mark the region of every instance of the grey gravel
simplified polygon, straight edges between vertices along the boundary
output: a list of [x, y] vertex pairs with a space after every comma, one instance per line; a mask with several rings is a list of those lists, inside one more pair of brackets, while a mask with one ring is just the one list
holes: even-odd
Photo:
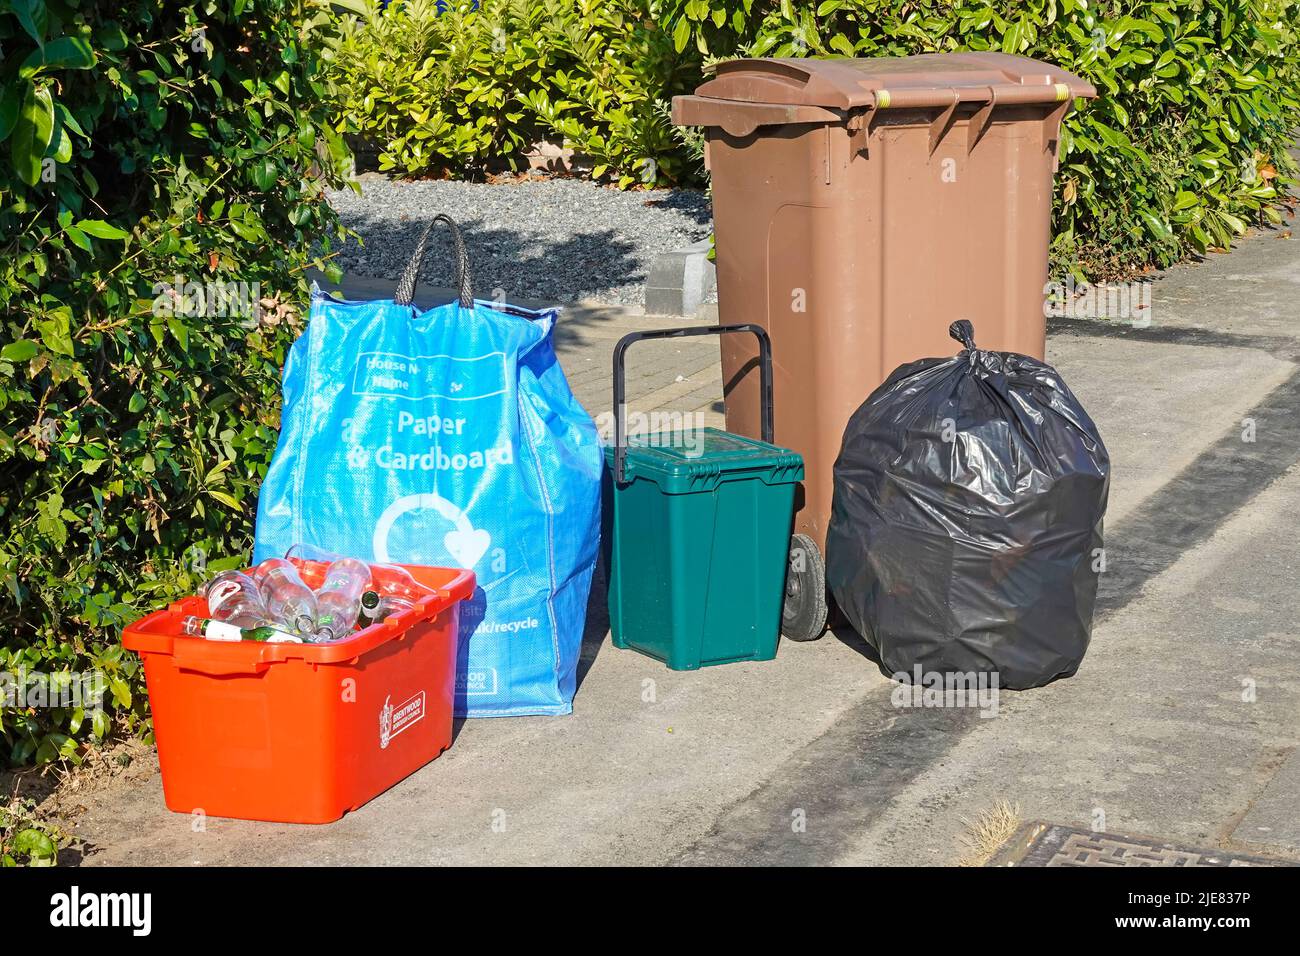
[[[451, 181], [397, 181], [374, 173], [360, 175], [361, 195], [345, 190], [328, 195], [345, 225], [359, 233], [365, 245], [350, 243], [336, 259], [346, 274], [397, 280], [412, 253], [420, 232], [432, 216], [443, 211], [462, 227], [469, 253], [474, 293], [490, 299], [501, 289], [507, 300], [538, 299], [565, 302], [591, 300], [632, 305], [644, 303], [644, 283], [653, 258], [709, 237], [712, 213], [705, 193], [691, 190], [620, 191], [579, 179], [543, 179], [492, 184]], [[454, 286], [447, 246], [431, 239], [420, 281], [439, 286]]]

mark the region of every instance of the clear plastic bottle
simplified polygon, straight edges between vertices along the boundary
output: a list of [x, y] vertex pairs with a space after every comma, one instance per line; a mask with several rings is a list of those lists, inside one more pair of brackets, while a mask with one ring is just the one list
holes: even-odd
[[387, 564], [389, 565], [373, 565], [381, 571], [376, 577], [380, 592], [386, 597], [400, 598], [409, 604], [413, 604], [425, 597], [434, 593], [434, 590], [420, 583], [402, 566]]
[[273, 623], [292, 633], [310, 635], [315, 631], [317, 611], [315, 594], [302, 580], [296, 567], [284, 558], [272, 558], [264, 561], [252, 570], [252, 577], [259, 587], [269, 616]]
[[[398, 565], [372, 562], [366, 562], [370, 570], [374, 589], [382, 595], [399, 596], [412, 604], [426, 596], [434, 593], [433, 589], [421, 584], [404, 568]], [[311, 562], [329, 564], [339, 561], [342, 556], [311, 544], [299, 543], [292, 546], [286, 553], [286, 558], [298, 565]]]
[[381, 599], [378, 609], [380, 619], [409, 610], [414, 607], [414, 601], [400, 596], [385, 595]]
[[251, 577], [237, 570], [219, 572], [206, 585], [204, 593], [211, 618], [227, 622], [242, 628], [254, 628], [270, 623], [269, 616], [258, 585]]
[[299, 565], [310, 562], [320, 563], [328, 565], [346, 556], [339, 553], [333, 552], [319, 546], [301, 542], [293, 545], [286, 551], [285, 558]]
[[344, 556], [314, 545], [303, 543], [298, 543], [291, 546], [285, 553], [285, 559], [291, 562], [300, 569], [310, 564], [330, 565]]
[[352, 558], [339, 558], [330, 564], [326, 572], [324, 581], [316, 593], [317, 614], [316, 627], [311, 639], [316, 642], [339, 640], [352, 632], [358, 622], [362, 596], [370, 582], [370, 568], [365, 562]]

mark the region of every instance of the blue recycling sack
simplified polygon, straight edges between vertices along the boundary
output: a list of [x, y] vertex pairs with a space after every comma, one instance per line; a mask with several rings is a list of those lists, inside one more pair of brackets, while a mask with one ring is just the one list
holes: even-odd
[[[598, 549], [602, 453], [594, 423], [572, 394], [556, 356], [552, 340], [557, 310], [535, 311], [472, 299], [463, 244], [453, 221], [440, 214], [424, 233], [392, 301], [342, 302], [313, 290], [309, 326], [293, 346], [284, 368], [281, 437], [260, 494], [253, 561], [282, 555], [297, 542], [376, 561], [474, 569], [479, 583], [472, 600], [462, 604], [455, 704], [457, 717], [571, 713], [590, 583]], [[420, 312], [410, 303], [429, 230], [440, 221], [452, 230], [460, 276], [458, 301]]]

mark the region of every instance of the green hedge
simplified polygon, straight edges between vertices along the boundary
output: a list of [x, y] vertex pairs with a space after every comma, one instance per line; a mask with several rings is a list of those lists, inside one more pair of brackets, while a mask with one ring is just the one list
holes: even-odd
[[33, 800], [12, 801], [7, 805], [0, 803], [0, 868], [27, 866], [41, 867], [57, 865], [59, 845], [68, 843], [70, 838], [57, 827], [37, 817]]
[[596, 157], [598, 174], [611, 176], [624, 186], [641, 182], [691, 183], [697, 169], [682, 138], [669, 130], [664, 108], [672, 95], [693, 90], [711, 60], [735, 56], [892, 56], [962, 50], [998, 50], [1044, 59], [1079, 74], [1098, 86], [1100, 99], [1067, 118], [1055, 210], [1055, 265], [1085, 279], [1107, 278], [1227, 245], [1253, 222], [1278, 221], [1279, 186], [1291, 185], [1295, 167], [1287, 153], [1300, 119], [1300, 0], [1175, 0], [1119, 3], [1076, 0], [1027, 0], [1011, 5], [980, 0], [825, 0], [819, 4], [738, 0], [623, 0], [522, 4], [485, 0], [482, 10], [438, 17], [432, 3], [407, 2], [401, 10], [350, 21], [336, 75], [342, 103], [340, 127], [374, 141], [382, 152], [381, 165], [409, 174], [461, 174], [517, 158], [518, 148], [544, 132]]
[[328, 15], [315, 4], [285, 0], [51, 2], [8, 0], [0, 7], [0, 237], [0, 674], [53, 674], [57, 685], [92, 670], [105, 675], [109, 709], [50, 705], [38, 695], [0, 710], [1, 758], [15, 764], [76, 758], [86, 738], [105, 736], [115, 719], [147, 730], [138, 664], [117, 645], [123, 623], [196, 587], [207, 558], [239, 561], [250, 542], [257, 488], [277, 437], [279, 368], [294, 334], [311, 244], [338, 230], [321, 192], [348, 160], [342, 141], [326, 121], [327, 91], [320, 78], [319, 50]]
[[685, 154], [656, 96], [668, 84], [685, 88], [699, 78], [699, 55], [675, 51], [672, 40], [655, 26], [650, 5], [622, 0], [483, 0], [480, 4], [446, 2], [441, 12], [437, 0], [405, 0], [383, 11], [374, 6], [364, 16], [344, 16], [330, 74], [341, 91], [337, 129], [367, 141], [379, 151], [379, 168], [411, 175], [477, 173], [495, 165], [519, 167], [521, 153], [542, 138], [561, 139], [592, 158], [597, 176], [609, 174], [623, 185], [689, 180], [693, 163]]

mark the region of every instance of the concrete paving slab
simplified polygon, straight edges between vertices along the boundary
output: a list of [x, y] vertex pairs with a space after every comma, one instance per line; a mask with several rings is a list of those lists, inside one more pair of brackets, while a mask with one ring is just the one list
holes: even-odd
[[1049, 337], [1047, 360], [1055, 366], [1097, 424], [1112, 461], [1111, 495], [1106, 517], [1107, 527], [1116, 527], [1132, 509], [1192, 462], [1201, 450], [1228, 432], [1244, 430], [1243, 415], [1294, 374], [1297, 366], [1292, 362], [1252, 347], [1206, 347], [1174, 341], [1136, 343], [1127, 339], [1060, 334]]
[[1297, 805], [1300, 800], [1300, 751], [1293, 750], [1274, 775], [1263, 793], [1247, 812], [1233, 833], [1233, 839], [1238, 842], [1300, 855], [1300, 813]]
[[1296, 269], [1300, 243], [1293, 220], [1282, 227], [1252, 232], [1228, 254], [1211, 254], [1203, 261], [1178, 265], [1164, 273], [1153, 288], [1152, 320], [1155, 325], [1205, 329], [1242, 335], [1295, 336], [1295, 320], [1300, 309], [1300, 270]]

